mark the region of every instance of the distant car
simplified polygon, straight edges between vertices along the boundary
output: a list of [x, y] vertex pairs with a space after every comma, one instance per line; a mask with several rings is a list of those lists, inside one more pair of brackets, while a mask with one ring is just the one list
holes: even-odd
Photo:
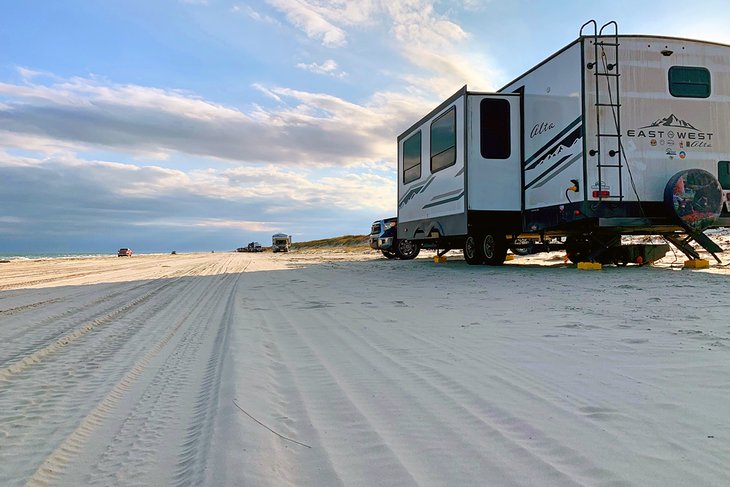
[[118, 257], [128, 256], [131, 257], [133, 253], [131, 249], [125, 248], [120, 248], [118, 252]]

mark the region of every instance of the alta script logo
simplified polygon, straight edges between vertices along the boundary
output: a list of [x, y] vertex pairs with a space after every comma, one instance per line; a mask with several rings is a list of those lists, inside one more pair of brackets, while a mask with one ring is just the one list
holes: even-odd
[[628, 129], [626, 135], [629, 137], [648, 140], [651, 146], [656, 146], [658, 140], [660, 145], [675, 145], [675, 143], [681, 148], [707, 148], [712, 147], [712, 139], [714, 134], [702, 131], [691, 124], [678, 118], [673, 113], [667, 117], [659, 119], [649, 125], [635, 129]]

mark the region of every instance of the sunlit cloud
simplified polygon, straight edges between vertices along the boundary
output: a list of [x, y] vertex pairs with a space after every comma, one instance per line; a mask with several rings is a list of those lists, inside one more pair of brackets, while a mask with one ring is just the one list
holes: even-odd
[[298, 63], [296, 67], [313, 73], [327, 75], [339, 78], [343, 78], [348, 74], [343, 71], [339, 70], [336, 61], [329, 59], [320, 64], [316, 63], [317, 62], [307, 64], [305, 63]]

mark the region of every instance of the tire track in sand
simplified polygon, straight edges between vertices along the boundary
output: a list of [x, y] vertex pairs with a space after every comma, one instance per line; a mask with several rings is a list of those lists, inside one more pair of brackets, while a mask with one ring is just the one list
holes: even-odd
[[46, 357], [72, 344], [77, 340], [90, 332], [115, 320], [128, 313], [139, 305], [146, 302], [164, 290], [180, 281], [185, 276], [181, 276], [171, 280], [167, 280], [153, 289], [131, 300], [126, 300], [124, 305], [116, 308], [100, 317], [86, 322], [70, 332], [62, 332], [63, 336], [51, 338], [51, 343], [43, 344], [38, 348], [21, 356], [17, 356], [2, 364], [0, 371], [0, 380], [7, 379], [29, 367], [40, 362]]
[[[208, 286], [194, 299], [186, 299], [186, 306], [183, 311], [185, 323], [164, 359], [155, 369], [154, 376], [134, 400], [134, 406], [128, 406], [129, 412], [121, 411], [115, 416], [125, 416], [119, 425], [114, 427], [116, 432], [97, 461], [87, 468], [91, 471], [83, 480], [84, 485], [107, 485], [118, 483], [122, 479], [127, 483], [170, 485], [171, 478], [153, 479], [149, 477], [152, 465], [156, 463], [174, 463], [175, 450], [174, 445], [183, 441], [182, 437], [171, 437], [172, 425], [186, 421], [188, 408], [180, 408], [181, 404], [187, 404], [194, 399], [193, 385], [200, 380], [195, 358], [200, 354], [215, 355], [217, 350], [208, 350], [209, 337], [215, 325], [208, 314], [209, 310], [217, 308], [229, 290], [232, 277], [216, 277], [216, 283]], [[119, 459], [124, 457], [125, 461], [121, 464]], [[186, 310], [194, 310], [191, 314]]]
[[[126, 396], [130, 389], [145, 371], [151, 363], [167, 346], [185, 324], [190, 322], [190, 315], [185, 315], [177, 321], [161, 339], [139, 360], [132, 367], [101, 401], [81, 420], [79, 425], [46, 459], [25, 484], [29, 486], [47, 485], [57, 479], [63, 473], [65, 468], [79, 452], [85, 448], [92, 434], [103, 425], [117, 408], [119, 404], [127, 400]], [[212, 289], [206, 288], [205, 295], [216, 297], [216, 287]], [[187, 332], [197, 333], [196, 327], [189, 325]], [[172, 367], [166, 369], [169, 374], [175, 374], [176, 370]], [[184, 360], [184, 353], [178, 355], [179, 360]], [[219, 279], [223, 282], [231, 277]], [[203, 306], [201, 310], [209, 309]], [[179, 351], [184, 352], [184, 347]]]
[[[341, 342], [337, 350], [350, 349], [350, 354], [358, 355], [365, 361], [382, 369], [384, 375], [391, 374], [393, 383], [408, 384], [405, 402], [411, 404], [429, 404], [437, 425], [440, 421], [448, 430], [456, 432], [458, 436], [476, 445], [484, 444], [485, 440], [497, 448], [490, 451], [493, 456], [504, 456], [504, 452], [510, 453], [496, 464], [521, 463], [523, 472], [534, 475], [551, 485], [579, 485], [584, 482], [618, 484], [624, 482], [611, 472], [596, 466], [578, 451], [570, 448], [531, 425], [527, 419], [517, 417], [487, 398], [477, 395], [457, 379], [445, 375], [434, 367], [420, 365], [409, 362], [384, 349], [364, 334], [355, 333], [350, 327], [341, 325], [330, 313], [324, 313], [333, 325], [327, 328], [327, 339]], [[365, 351], [356, 350], [350, 343], [364, 344]], [[374, 361], [367, 357], [378, 356]], [[421, 400], [422, 394], [429, 400]], [[348, 335], [349, 340], [341, 336]]]
[[[346, 485], [359, 485], [372, 479], [372, 465], [378, 465], [378, 478], [381, 483], [401, 486], [418, 484], [390, 443], [372, 423], [373, 416], [363, 409], [364, 404], [350, 380], [339, 371], [336, 364], [317, 346], [301, 325], [301, 312], [294, 318], [282, 307], [277, 295], [271, 296], [272, 289], [267, 286], [265, 292], [274, 308], [267, 323], [281, 348], [281, 352], [289, 366], [296, 387], [301, 392], [307, 418], [317, 432], [332, 431], [347, 432], [347, 436], [335, 435], [320, 435], [321, 442], [318, 446], [308, 438], [301, 438], [318, 451], [323, 451], [338, 477]], [[314, 390], [310, 384], [317, 385]]]

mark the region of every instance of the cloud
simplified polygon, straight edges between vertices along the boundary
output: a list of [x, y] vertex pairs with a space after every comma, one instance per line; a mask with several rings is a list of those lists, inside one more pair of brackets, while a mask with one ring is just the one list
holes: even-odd
[[[312, 172], [275, 166], [239, 166], [228, 169], [201, 169], [185, 171], [155, 166], [141, 166], [102, 160], [84, 160], [70, 154], [37, 159], [0, 151], [0, 180], [4, 182], [0, 198], [0, 207], [10, 211], [0, 211], [0, 229], [7, 238], [0, 242], [0, 251], [6, 251], [12, 247], [33, 250], [73, 249], [80, 251], [127, 245], [139, 250], [165, 250], [170, 244], [175, 248], [233, 248], [253, 239], [264, 239], [276, 230], [316, 238], [347, 233], [364, 233], [368, 230], [352, 223], [385, 213], [393, 213], [395, 204], [395, 180], [391, 175], [345, 169]], [[89, 247], [78, 248], [82, 241]]]
[[[462, 27], [434, 8], [435, 1], [429, 0], [404, 0], [351, 2], [346, 0], [268, 0], [269, 4], [285, 14], [291, 23], [302, 30], [312, 39], [320, 39], [321, 29], [312, 29], [324, 22], [330, 29], [336, 29], [342, 40], [341, 47], [352, 28], [366, 29], [375, 26], [384, 26], [392, 37], [391, 48], [396, 51], [410, 68], [401, 69], [397, 76], [409, 84], [403, 89], [419, 92], [425, 99], [434, 94], [441, 98], [449, 95], [466, 83], [478, 90], [492, 90], [496, 88], [494, 81], [500, 74], [482, 51], [478, 55], [466, 45], [471, 36]], [[323, 65], [298, 63], [297, 67], [321, 74], [332, 74]], [[469, 10], [477, 8], [479, 4], [472, 0], [465, 0], [457, 6]], [[301, 20], [294, 20], [295, 14], [303, 16], [302, 12], [308, 12], [307, 19], [311, 19], [311, 25]]]
[[322, 44], [327, 47], [344, 47], [347, 43], [345, 31], [329, 22], [323, 14], [322, 9], [319, 9], [314, 5], [302, 0], [268, 0], [270, 4], [284, 13], [291, 24], [301, 29], [310, 38], [320, 40]]
[[52, 79], [50, 83], [28, 82], [21, 84], [0, 83], [0, 95], [5, 95], [6, 103], [0, 107], [0, 140], [10, 147], [53, 153], [75, 147], [81, 150], [99, 148], [143, 157], [150, 154], [168, 155], [174, 153], [216, 158], [236, 162], [298, 166], [356, 166], [386, 160], [394, 164], [394, 143], [396, 136], [433, 104], [418, 96], [386, 92], [377, 93], [360, 104], [323, 93], [313, 93], [289, 88], [254, 86], [277, 102], [275, 107], [255, 106], [246, 111], [208, 101], [185, 91], [109, 83], [101, 78]]
[[295, 67], [317, 74], [322, 74], [331, 76], [339, 78], [343, 78], [348, 74], [343, 71], [338, 71], [338, 66], [335, 60], [329, 59], [320, 64], [316, 63], [304, 64], [306, 63], [298, 63]]
[[262, 23], [274, 25], [281, 25], [279, 21], [272, 17], [268, 15], [262, 13], [254, 9], [248, 5], [235, 5], [231, 8], [231, 12], [238, 13], [243, 13], [254, 20]]

